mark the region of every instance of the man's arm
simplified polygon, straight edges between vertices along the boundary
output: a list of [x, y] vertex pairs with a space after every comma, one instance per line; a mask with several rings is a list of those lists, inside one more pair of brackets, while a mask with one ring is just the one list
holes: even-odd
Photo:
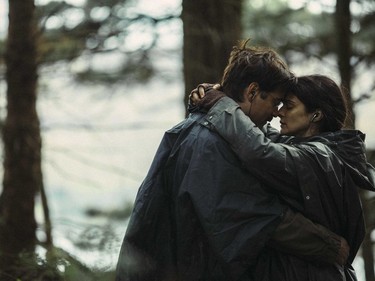
[[320, 262], [332, 264], [337, 263], [341, 265], [345, 264], [349, 255], [349, 246], [346, 240], [342, 237], [334, 233], [328, 229], [318, 224], [316, 224], [299, 213], [296, 213], [289, 209], [285, 213], [282, 221], [276, 229], [271, 238], [268, 245], [274, 249], [284, 253], [294, 255], [300, 258], [315, 262]]

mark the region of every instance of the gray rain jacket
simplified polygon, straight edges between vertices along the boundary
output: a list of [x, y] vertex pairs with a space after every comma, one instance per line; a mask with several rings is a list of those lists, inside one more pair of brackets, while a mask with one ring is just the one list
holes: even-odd
[[[329, 233], [303, 221], [299, 224], [295, 224], [298, 220], [284, 221], [288, 216], [277, 195], [259, 181], [246, 170], [225, 140], [205, 127], [204, 115], [197, 112], [165, 133], [148, 173], [139, 189], [121, 249], [117, 266], [116, 281], [194, 281], [198, 280], [221, 281], [252, 280], [252, 271], [271, 236], [276, 246], [285, 245], [282, 250], [316, 260], [323, 260], [328, 255], [336, 254], [340, 242]], [[311, 237], [310, 241], [315, 239], [312, 246], [306, 244], [299, 248], [300, 236], [306, 241], [306, 237]], [[286, 237], [300, 227], [304, 234], [291, 239]], [[316, 243], [322, 248], [315, 250]]]
[[254, 275], [256, 280], [345, 280], [344, 274], [348, 280], [357, 280], [350, 264], [353, 260], [363, 240], [365, 232], [365, 226], [358, 188], [374, 191], [374, 169], [366, 160], [364, 142], [365, 135], [355, 130], [344, 130], [306, 138], [281, 137], [272, 130], [267, 136], [243, 113], [238, 104], [229, 98], [225, 97], [218, 101], [207, 114], [207, 126], [217, 132], [229, 143], [244, 165], [251, 173], [270, 186], [287, 205], [300, 212], [315, 222], [327, 227], [347, 240], [351, 248], [348, 265], [343, 268], [330, 266], [317, 267], [297, 259], [286, 257], [271, 250], [264, 252], [258, 264]]
[[167, 132], [164, 136], [148, 173], [138, 192], [133, 211], [123, 242], [117, 267], [116, 281], [146, 281], [161, 280], [165, 281], [226, 280], [250, 280], [246, 272], [254, 263], [266, 242], [279, 223], [284, 210], [276, 195], [268, 194], [258, 181], [242, 168], [240, 161], [221, 137], [200, 124], [204, 114], [194, 114]]

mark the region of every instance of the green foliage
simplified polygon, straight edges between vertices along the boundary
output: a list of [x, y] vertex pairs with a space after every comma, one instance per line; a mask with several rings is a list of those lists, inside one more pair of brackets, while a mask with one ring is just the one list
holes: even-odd
[[104, 211], [100, 209], [94, 208], [90, 208], [86, 210], [85, 214], [90, 217], [92, 218], [97, 217], [101, 217], [108, 218], [112, 220], [123, 220], [129, 218], [131, 214], [133, 208], [133, 204], [127, 204], [126, 203], [122, 209], [117, 209], [106, 211]]
[[[297, 9], [289, 8], [290, 2], [281, 0], [276, 0], [272, 1], [249, 1], [245, 9], [243, 21], [246, 32], [244, 36], [253, 38], [256, 44], [270, 46], [278, 50], [290, 62], [295, 51], [304, 58], [315, 57], [322, 58], [329, 55], [335, 55], [336, 51], [336, 39], [334, 25], [334, 6], [330, 7], [326, 7], [322, 4], [323, 10], [319, 13], [313, 13], [308, 8], [308, 1], [302, 6]], [[356, 7], [361, 12], [353, 15], [353, 53], [354, 61], [365, 61], [369, 64], [375, 62], [375, 45], [373, 39], [375, 35], [375, 4], [370, 1], [360, 1]]]
[[89, 82], [97, 82], [111, 84], [118, 82], [119, 80], [131, 82], [144, 82], [149, 80], [155, 73], [155, 71], [151, 64], [149, 59], [147, 58], [143, 60], [137, 60], [129, 59], [126, 63], [124, 62], [120, 70], [115, 72], [111, 71], [101, 71], [92, 69], [88, 69], [76, 73], [76, 78], [80, 83]]
[[375, 38], [375, 6], [373, 11], [368, 13], [361, 17], [355, 16], [353, 20], [356, 25], [358, 25], [357, 29], [353, 33], [353, 51], [357, 58], [357, 61], [364, 61], [368, 65], [373, 64], [375, 59], [375, 44], [373, 38]]
[[36, 281], [56, 281], [63, 280], [62, 272], [58, 271], [58, 266], [65, 263], [65, 260], [60, 258], [56, 258], [52, 260], [48, 260], [35, 253], [23, 252], [18, 257], [12, 258], [12, 262], [10, 266], [4, 271], [0, 273], [0, 280], [16, 280], [27, 281], [31, 280]]
[[[61, 61], [72, 61], [83, 56], [86, 61], [93, 60], [97, 54], [110, 53], [115, 51], [122, 54], [124, 58], [123, 63], [118, 70], [99, 70], [88, 63], [88, 68], [75, 73], [73, 73], [79, 82], [113, 83], [120, 80], [144, 82], [154, 75], [155, 71], [149, 53], [154, 48], [157, 37], [155, 30], [159, 23], [177, 18], [179, 15], [168, 14], [164, 17], [157, 18], [152, 16], [139, 13], [132, 6], [134, 2], [123, 0], [89, 0], [82, 6], [73, 6], [64, 2], [53, 1], [37, 7], [37, 16], [42, 31], [39, 42], [39, 63], [43, 64]], [[135, 40], [130, 37], [142, 30], [148, 30], [153, 37], [145, 44], [136, 49], [131, 49], [128, 42]]]
[[90, 268], [86, 266], [79, 261], [68, 253], [61, 249], [56, 249], [59, 256], [64, 259], [65, 263], [63, 267], [63, 275], [64, 281], [107, 281], [115, 279], [115, 272], [112, 270], [103, 271]]
[[39, 44], [40, 60], [39, 58], [40, 63], [53, 63], [60, 60], [66, 60], [70, 61], [78, 57], [82, 52], [85, 46], [85, 41], [81, 39], [76, 39], [66, 35], [67, 34], [58, 34], [54, 33], [49, 37], [45, 36], [40, 40]]
[[261, 45], [270, 46], [276, 49], [280, 52], [289, 60], [291, 51], [297, 51], [307, 58], [314, 56], [322, 57], [330, 52], [334, 51], [334, 37], [332, 37], [334, 30], [332, 14], [323, 12], [322, 14], [313, 14], [304, 8], [300, 8], [295, 10], [289, 8], [288, 3], [284, 1], [278, 1], [278, 5], [262, 6], [257, 8], [251, 5], [247, 5], [246, 12], [247, 16], [244, 17], [244, 23], [246, 34], [250, 34], [250, 37], [254, 38], [257, 44]]
[[59, 248], [48, 249], [46, 256], [42, 256], [41, 254], [31, 253], [24, 252], [17, 258], [11, 267], [10, 266], [6, 272], [0, 272], [0, 280], [5, 281], [12, 281], [16, 280], [23, 281], [102, 281], [115, 280], [115, 272], [111, 270], [104, 271], [92, 269], [82, 264], [82, 263], [65, 251]]

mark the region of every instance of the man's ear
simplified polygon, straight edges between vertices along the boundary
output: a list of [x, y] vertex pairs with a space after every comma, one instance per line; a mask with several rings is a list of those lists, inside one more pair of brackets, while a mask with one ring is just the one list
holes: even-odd
[[253, 82], [249, 84], [249, 85], [245, 90], [245, 94], [247, 99], [251, 102], [253, 101], [259, 90], [259, 86], [258, 83], [254, 82]]

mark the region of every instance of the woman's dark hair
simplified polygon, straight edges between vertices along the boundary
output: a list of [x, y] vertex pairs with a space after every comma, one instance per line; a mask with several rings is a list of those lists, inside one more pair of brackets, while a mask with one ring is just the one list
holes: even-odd
[[293, 88], [292, 93], [305, 105], [307, 112], [311, 113], [317, 110], [321, 110], [323, 114], [323, 117], [319, 124], [320, 124], [320, 132], [327, 132], [336, 131], [342, 129], [345, 123], [347, 116], [347, 101], [339, 86], [331, 79], [322, 75], [309, 75], [298, 77], [297, 81]]
[[221, 83], [223, 92], [232, 98], [237, 101], [242, 101], [244, 89], [249, 86], [250, 83], [254, 82], [258, 83], [260, 92], [268, 92], [278, 90], [287, 91], [292, 83], [294, 82], [295, 77], [292, 72], [290, 72], [286, 64], [276, 52], [269, 48], [257, 47], [248, 47], [246, 46], [249, 40], [240, 43], [240, 45], [234, 47], [230, 55], [228, 64], [225, 68]]

